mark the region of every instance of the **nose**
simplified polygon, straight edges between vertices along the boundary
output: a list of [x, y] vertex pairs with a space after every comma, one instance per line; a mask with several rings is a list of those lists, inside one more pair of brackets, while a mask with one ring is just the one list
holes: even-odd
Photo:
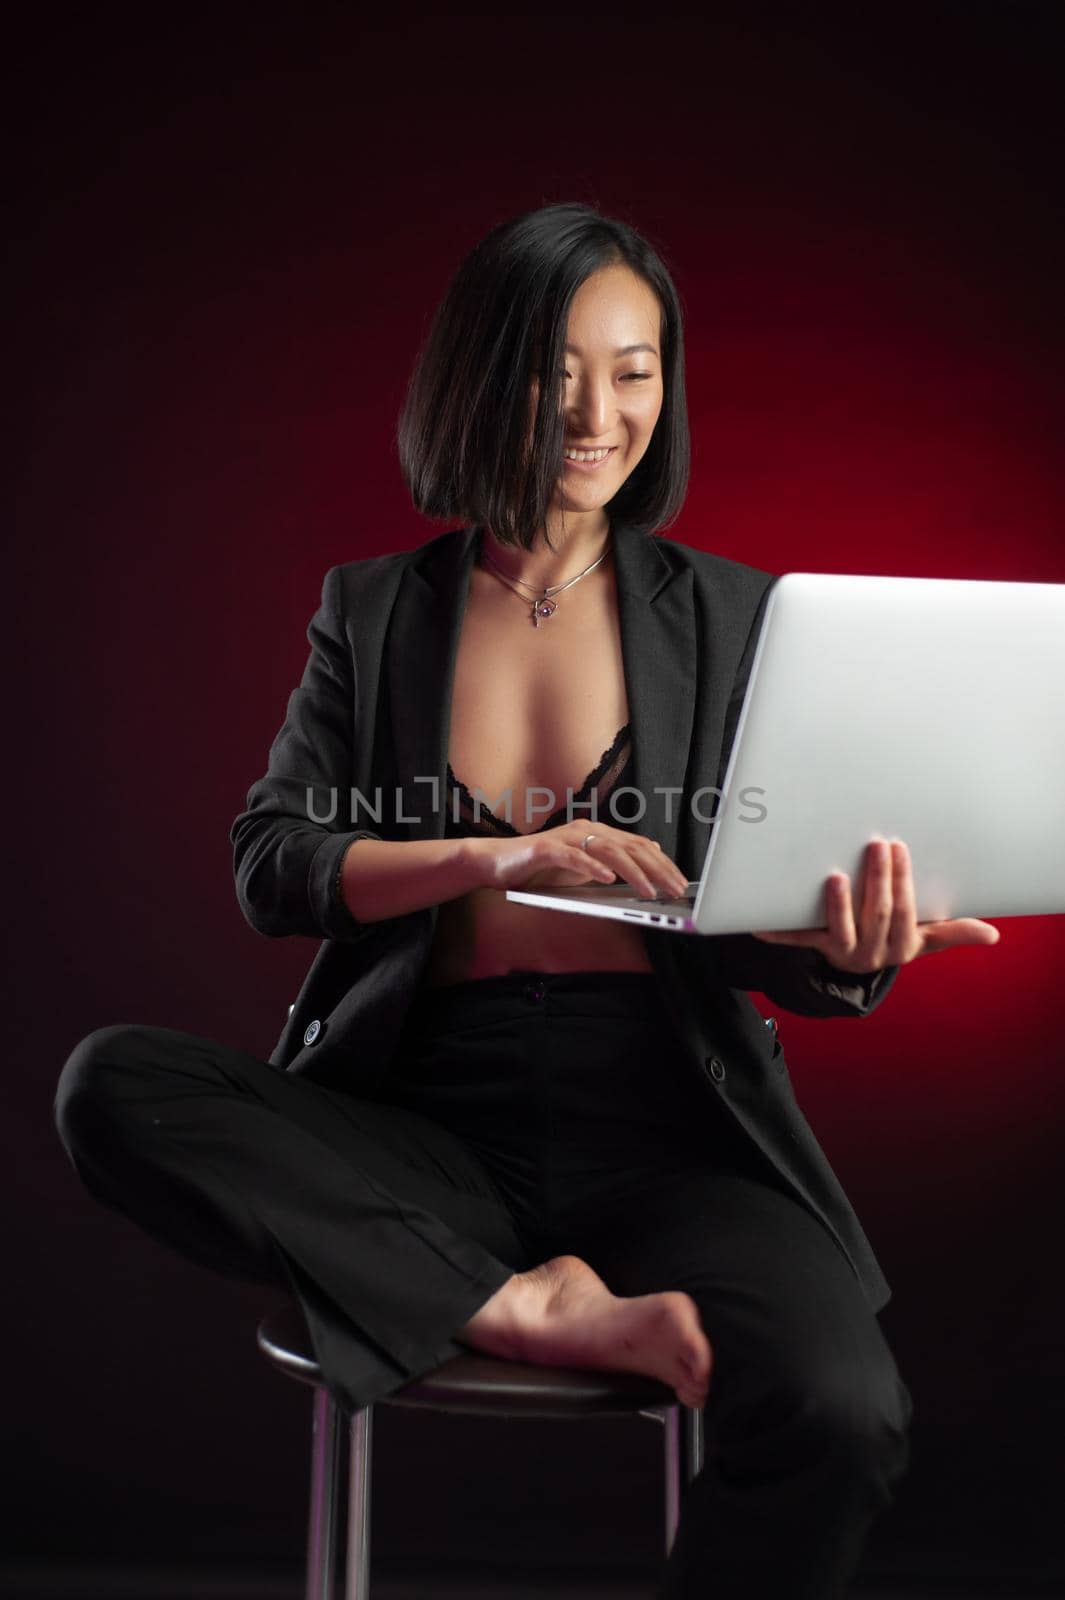
[[596, 438], [607, 433], [612, 426], [616, 415], [616, 406], [609, 379], [598, 379], [586, 372], [574, 387], [567, 409], [567, 424], [569, 432], [582, 438]]

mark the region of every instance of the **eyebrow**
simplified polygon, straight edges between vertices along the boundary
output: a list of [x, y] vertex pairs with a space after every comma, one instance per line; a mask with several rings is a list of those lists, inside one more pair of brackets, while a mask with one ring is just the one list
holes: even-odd
[[[617, 357], [640, 351], [647, 351], [656, 356], [658, 352], [654, 346], [648, 343], [635, 343], [614, 349], [613, 354]], [[580, 354], [579, 348], [572, 345], [567, 345], [563, 347], [565, 353]]]

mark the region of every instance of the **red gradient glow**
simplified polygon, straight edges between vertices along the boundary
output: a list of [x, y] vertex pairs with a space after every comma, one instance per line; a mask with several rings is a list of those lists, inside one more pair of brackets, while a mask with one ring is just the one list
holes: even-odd
[[[414, 514], [396, 465], [395, 418], [429, 314], [460, 257], [496, 221], [549, 200], [583, 198], [640, 226], [666, 254], [685, 302], [693, 467], [689, 500], [669, 536], [759, 567], [1064, 582], [1062, 229], [1051, 137], [1058, 81], [1015, 7], [1006, 30], [974, 8], [931, 7], [907, 31], [894, 8], [866, 39], [853, 6], [820, 32], [801, 7], [776, 28], [678, 18], [649, 52], [647, 19], [612, 15], [574, 105], [553, 18], [533, 48], [529, 18], [381, 20], [371, 35], [344, 21], [232, 28], [152, 17], [152, 41], [130, 33], [104, 50], [96, 17], [56, 24], [28, 67], [15, 121], [28, 143], [13, 243], [18, 364], [11, 373], [19, 490], [8, 572], [9, 794], [7, 1081], [23, 1090], [3, 1132], [29, 1210], [67, 1230], [24, 1247], [37, 1275], [24, 1369], [48, 1367], [60, 1421], [41, 1459], [71, 1464], [71, 1493], [90, 1519], [98, 1439], [69, 1420], [99, 1377], [72, 1364], [69, 1305], [96, 1303], [104, 1226], [64, 1168], [50, 1126], [50, 1095], [66, 1054], [93, 1027], [138, 1019], [211, 1035], [266, 1055], [317, 946], [308, 940], [265, 941], [243, 923], [233, 892], [228, 831], [267, 755], [307, 656], [305, 630], [329, 565], [413, 546], [442, 530]], [[1035, 1487], [1020, 1506], [1050, 1382], [1061, 1392], [1060, 1172], [1065, 1096], [1058, 987], [1065, 964], [1065, 918], [999, 919], [1001, 942], [918, 959], [870, 1020], [822, 1022], [776, 1013], [799, 1098], [896, 1287], [903, 1362], [931, 1433], [939, 1410], [949, 1469], [913, 1491], [929, 1529], [973, 1530], [966, 1484], [981, 1471], [997, 1518], [1012, 1484], [1012, 1540], [1035, 1549], [1055, 1522]], [[186, 1461], [159, 1450], [152, 1428], [152, 1508], [185, 1493]], [[146, 1313], [162, 1256], [116, 1221]], [[201, 1341], [206, 1323], [176, 1266], [173, 1300]], [[544, 59], [566, 84], [564, 116], [544, 98]], [[217, 1395], [188, 1445], [199, 1469]], [[969, 1417], [973, 1451], [955, 1453], [954, 1415]], [[991, 1374], [1012, 1375], [995, 1420]], [[26, 1475], [26, 1517], [47, 1502]], [[157, 1395], [158, 1369], [144, 1366], [144, 1394]]]

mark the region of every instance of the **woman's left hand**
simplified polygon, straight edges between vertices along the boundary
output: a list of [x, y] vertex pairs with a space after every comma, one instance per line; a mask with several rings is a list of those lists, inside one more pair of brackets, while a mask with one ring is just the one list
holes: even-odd
[[1001, 932], [991, 923], [969, 918], [917, 924], [915, 913], [915, 899], [910, 854], [903, 841], [875, 839], [868, 844], [857, 898], [860, 908], [856, 922], [847, 874], [834, 874], [827, 879], [828, 930], [794, 930], [758, 932], [754, 936], [765, 941], [817, 948], [831, 965], [847, 972], [866, 973], [888, 966], [905, 964], [922, 955], [969, 943], [997, 944]]

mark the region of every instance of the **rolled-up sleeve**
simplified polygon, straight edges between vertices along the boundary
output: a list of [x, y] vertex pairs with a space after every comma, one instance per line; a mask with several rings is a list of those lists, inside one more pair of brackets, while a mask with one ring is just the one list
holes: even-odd
[[324, 576], [321, 603], [306, 629], [311, 649], [299, 686], [290, 693], [285, 720], [270, 747], [267, 772], [248, 791], [245, 810], [235, 818], [230, 830], [237, 898], [246, 919], [258, 932], [276, 937], [298, 934], [336, 940], [358, 939], [367, 926], [352, 915], [340, 893], [340, 872], [346, 850], [355, 840], [382, 837], [371, 830], [342, 827], [352, 781], [352, 745], [359, 708], [354, 658], [340, 602], [340, 570], [334, 566]]
[[800, 1015], [866, 1017], [883, 1001], [900, 971], [896, 964], [864, 973], [853, 973], [832, 966], [817, 949], [760, 940], [750, 934], [708, 936], [706, 943], [721, 978], [731, 987], [762, 992], [775, 1003]]

